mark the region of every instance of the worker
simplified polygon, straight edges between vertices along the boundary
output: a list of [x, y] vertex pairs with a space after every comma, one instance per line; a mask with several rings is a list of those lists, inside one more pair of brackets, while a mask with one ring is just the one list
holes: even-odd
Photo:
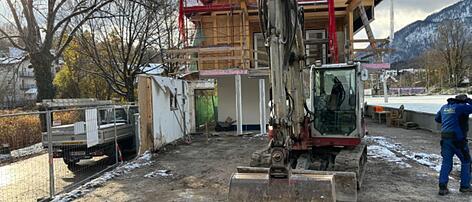
[[447, 186], [450, 172], [451, 172], [453, 165], [453, 156], [455, 155], [461, 160], [461, 183], [459, 191], [465, 193], [472, 193], [472, 189], [470, 183], [471, 173], [471, 159], [468, 146], [467, 138], [467, 134], [465, 131], [464, 118], [472, 114], [472, 99], [468, 98], [467, 95], [459, 95], [454, 98], [447, 99], [448, 103], [441, 107], [436, 116], [435, 121], [442, 124], [441, 133], [441, 148], [442, 164], [439, 179], [439, 195], [445, 195], [449, 193]]
[[332, 86], [331, 94], [329, 100], [330, 106], [329, 104], [329, 109], [333, 111], [339, 110], [345, 99], [346, 93], [342, 83], [336, 76], [333, 79], [333, 88]]

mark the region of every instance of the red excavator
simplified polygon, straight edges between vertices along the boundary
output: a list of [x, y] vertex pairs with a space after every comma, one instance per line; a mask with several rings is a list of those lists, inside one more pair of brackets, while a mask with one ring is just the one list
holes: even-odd
[[[337, 60], [332, 59], [332, 64], [317, 64], [307, 67], [306, 62], [303, 22], [303, 9], [298, 5], [296, 0], [260, 0], [258, 5], [261, 25], [270, 60], [270, 79], [271, 87], [269, 131], [269, 147], [253, 154], [250, 167], [238, 167], [238, 172], [231, 177], [229, 196], [229, 201], [357, 201], [357, 190], [361, 187], [367, 156], [367, 148], [363, 138], [365, 134], [363, 96], [363, 80], [367, 79], [366, 72], [362, 70], [359, 63], [349, 63], [336, 64]], [[336, 58], [336, 34], [329, 34], [330, 53]], [[309, 87], [303, 81], [303, 75], [305, 71], [310, 73]], [[328, 0], [330, 12], [334, 12], [333, 0]], [[309, 90], [309, 99], [305, 95], [305, 90]]]

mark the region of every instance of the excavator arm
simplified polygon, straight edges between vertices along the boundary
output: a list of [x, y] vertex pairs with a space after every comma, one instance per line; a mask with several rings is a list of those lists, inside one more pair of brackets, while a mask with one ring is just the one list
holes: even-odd
[[270, 60], [270, 76], [272, 95], [272, 111], [269, 123], [271, 127], [272, 139], [270, 144], [271, 152], [271, 157], [270, 176], [274, 178], [288, 178], [290, 169], [289, 154], [291, 142], [299, 138], [301, 131], [301, 125], [304, 119], [304, 98], [302, 72], [305, 65], [305, 49], [303, 31], [303, 9], [297, 5], [297, 0], [261, 0], [265, 6], [262, 6], [262, 26], [266, 27], [264, 35], [266, 38]]

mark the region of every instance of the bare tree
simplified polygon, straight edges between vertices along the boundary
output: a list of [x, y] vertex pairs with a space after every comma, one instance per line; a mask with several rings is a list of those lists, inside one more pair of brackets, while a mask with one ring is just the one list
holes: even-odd
[[[30, 0], [4, 0], [1, 4], [3, 10], [10, 12], [0, 15], [9, 25], [13, 26], [15, 30], [13, 35], [9, 30], [0, 28], [0, 33], [4, 35], [12, 45], [27, 52], [35, 73], [35, 77], [38, 89], [38, 100], [54, 98], [53, 78], [51, 71], [51, 67], [54, 61], [58, 59], [79, 28], [88, 20], [93, 17], [93, 14], [109, 3], [114, 0]], [[80, 16], [80, 20], [72, 26], [71, 22]]]
[[[105, 79], [112, 90], [119, 95], [124, 97], [128, 101], [135, 101], [135, 81], [138, 74], [143, 73], [142, 67], [157, 58], [161, 58], [161, 51], [154, 51], [157, 49], [167, 48], [172, 45], [174, 40], [172, 34], [170, 26], [174, 26], [177, 31], [176, 25], [171, 24], [169, 19], [175, 16], [175, 5], [175, 1], [169, 0], [117, 0], [107, 6], [107, 12], [103, 12], [97, 13], [97, 18], [89, 21], [80, 29], [80, 34], [77, 35], [80, 46], [83, 53], [91, 58], [97, 69], [85, 69], [83, 70], [101, 77]], [[113, 17], [108, 14], [113, 12]]]
[[439, 54], [441, 58], [444, 62], [444, 66], [447, 74], [447, 78], [448, 82], [451, 87], [457, 87], [462, 81], [467, 72], [464, 63], [466, 56], [467, 50], [470, 46], [471, 35], [468, 32], [463, 23], [459, 20], [449, 20], [442, 23], [438, 28], [437, 36], [435, 41], [434, 48]]
[[156, 10], [156, 15], [159, 16], [159, 26], [157, 27], [159, 35], [158, 36], [157, 46], [159, 53], [159, 57], [165, 65], [164, 67], [167, 73], [174, 73], [178, 71], [179, 65], [176, 63], [171, 63], [164, 60], [167, 56], [164, 55], [164, 50], [169, 49], [179, 48], [185, 43], [184, 40], [188, 40], [179, 38], [180, 33], [178, 27], [178, 1], [170, 0], [153, 0], [158, 2], [161, 6], [161, 9]]
[[425, 71], [425, 77], [422, 79], [425, 79], [426, 88], [429, 90], [432, 89], [442, 89], [442, 87], [444, 76], [441, 72], [444, 68], [445, 69], [443, 64], [445, 63], [442, 58], [442, 57], [439, 52], [434, 49], [430, 49], [421, 54], [415, 61], [415, 67], [417, 68], [424, 69]]

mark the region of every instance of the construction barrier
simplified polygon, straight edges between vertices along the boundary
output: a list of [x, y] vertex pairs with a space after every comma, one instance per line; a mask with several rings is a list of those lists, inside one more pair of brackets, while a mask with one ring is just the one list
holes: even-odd
[[[63, 109], [33, 112], [2, 114], [0, 118], [0, 201], [39, 201], [48, 200], [58, 194], [67, 192], [86, 182], [92, 178], [116, 166], [124, 160], [122, 154], [126, 151], [132, 150], [137, 146], [134, 144], [136, 127], [129, 127], [138, 120], [127, 120], [121, 111], [111, 105], [92, 108]], [[122, 136], [127, 132], [131, 132], [133, 135]]]

